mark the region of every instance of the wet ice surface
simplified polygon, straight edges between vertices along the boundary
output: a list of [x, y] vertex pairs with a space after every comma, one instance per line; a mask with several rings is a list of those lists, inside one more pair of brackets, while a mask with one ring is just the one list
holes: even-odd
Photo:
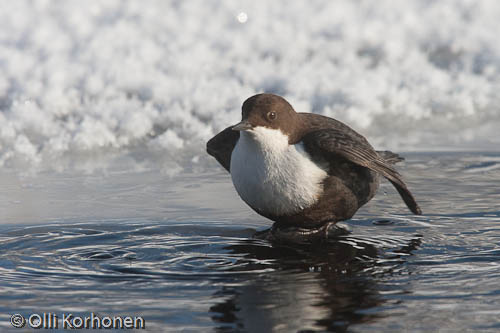
[[0, 324], [3, 330], [9, 328], [9, 315], [46, 312], [82, 314], [142, 315], [149, 330], [186, 331], [217, 330], [266, 331], [328, 330], [377, 331], [498, 330], [500, 259], [499, 239], [500, 235], [500, 155], [475, 153], [419, 154], [406, 154], [407, 161], [399, 167], [420, 203], [425, 215], [417, 217], [409, 214], [392, 186], [384, 183], [377, 196], [351, 220], [344, 223], [352, 232], [333, 241], [328, 246], [302, 247], [274, 246], [264, 241], [251, 239], [253, 232], [269, 226], [268, 221], [254, 214], [240, 202], [231, 186], [229, 177], [219, 170], [185, 172], [171, 178], [158, 170], [126, 171], [73, 175], [52, 173], [20, 176], [2, 171], [2, 220], [0, 240]]

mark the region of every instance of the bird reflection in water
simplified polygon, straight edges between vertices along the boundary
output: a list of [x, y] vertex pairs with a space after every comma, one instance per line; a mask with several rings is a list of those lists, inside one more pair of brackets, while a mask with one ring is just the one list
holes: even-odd
[[[241, 270], [242, 274], [235, 278], [232, 288], [228, 282], [214, 296], [223, 301], [211, 306], [212, 320], [219, 324], [217, 331], [281, 331], [285, 332], [314, 330], [341, 332], [348, 331], [352, 325], [374, 321], [384, 316], [379, 308], [383, 305], [390, 306], [390, 299], [383, 297], [385, 293], [406, 293], [410, 292], [383, 280], [387, 275], [398, 274], [405, 270], [406, 258], [421, 244], [421, 236], [417, 235], [404, 239], [396, 240], [392, 237], [387, 239], [375, 239], [343, 235], [339, 235], [321, 244], [288, 246], [284, 244], [273, 244], [263, 240], [250, 240], [226, 247], [232, 253], [244, 255], [242, 260], [246, 265], [236, 265], [235, 270]], [[260, 270], [258, 274], [247, 273]]]

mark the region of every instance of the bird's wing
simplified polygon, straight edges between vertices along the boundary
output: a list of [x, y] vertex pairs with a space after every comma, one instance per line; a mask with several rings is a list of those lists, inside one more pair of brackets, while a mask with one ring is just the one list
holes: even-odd
[[231, 155], [234, 148], [239, 138], [239, 131], [232, 130], [233, 125], [225, 129], [208, 141], [206, 147], [207, 153], [214, 157], [229, 173], [230, 171], [230, 167]]
[[321, 129], [307, 133], [301, 138], [307, 151], [312, 155], [318, 152], [332, 154], [346, 159], [356, 164], [370, 169], [381, 174], [391, 182], [397, 190], [408, 207], [413, 213], [419, 215], [422, 213], [420, 208], [404, 182], [401, 175], [368, 144], [366, 140], [362, 140], [347, 133], [336, 129]]

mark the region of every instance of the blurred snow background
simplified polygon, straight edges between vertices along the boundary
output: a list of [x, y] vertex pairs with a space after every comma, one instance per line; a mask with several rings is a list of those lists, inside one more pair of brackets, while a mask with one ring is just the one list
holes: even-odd
[[141, 161], [159, 157], [173, 169], [206, 162], [205, 141], [222, 128], [238, 121], [242, 102], [254, 93], [271, 92], [282, 95], [290, 101], [297, 111], [322, 113], [345, 122], [366, 136], [378, 148], [406, 151], [437, 150], [499, 150], [500, 138], [500, 1], [487, 1], [249, 1], [118, 1], [54, 1], [2, 0], [0, 7], [0, 165], [7, 167], [25, 166], [74, 167], [75, 161], [97, 160], [104, 165], [110, 159], [128, 154]]

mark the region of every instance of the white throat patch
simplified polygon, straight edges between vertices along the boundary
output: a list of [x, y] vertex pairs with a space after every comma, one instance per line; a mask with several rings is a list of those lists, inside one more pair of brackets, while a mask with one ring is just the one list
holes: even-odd
[[314, 204], [323, 191], [321, 182], [327, 176], [327, 172], [311, 160], [301, 143], [289, 146], [288, 137], [279, 130], [262, 127], [257, 127], [248, 132], [241, 130], [239, 139], [232, 153], [231, 159], [230, 170], [233, 183], [240, 197], [250, 206], [257, 211], [280, 216], [294, 214]]

